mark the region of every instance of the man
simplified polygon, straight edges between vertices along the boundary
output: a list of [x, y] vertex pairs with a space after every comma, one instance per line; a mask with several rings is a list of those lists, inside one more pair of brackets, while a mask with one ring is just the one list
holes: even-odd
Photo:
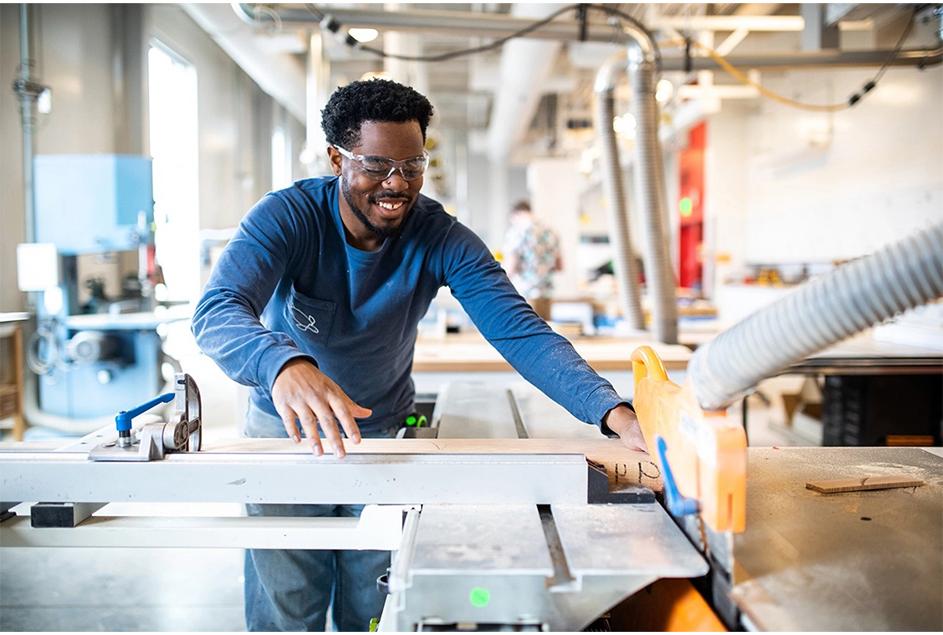
[[[386, 80], [353, 83], [334, 92], [321, 115], [334, 177], [300, 180], [289, 188], [266, 195], [247, 215], [221, 256], [195, 312], [192, 327], [201, 348], [232, 378], [253, 388], [245, 428], [247, 437], [287, 436], [299, 443], [302, 432], [318, 456], [326, 443], [340, 458], [345, 455], [341, 429], [352, 444], [364, 437], [392, 437], [413, 408], [414, 388], [410, 375], [418, 324], [440, 286], [448, 285], [487, 339], [529, 380], [584, 421], [616, 431], [630, 448], [644, 446], [633, 412], [606, 381], [597, 376], [563, 338], [553, 333], [518, 294], [480, 239], [420, 192], [428, 157], [423, 149], [432, 107], [427, 99], [412, 89]], [[323, 630], [329, 603], [337, 630], [365, 630], [384, 602], [374, 584], [390, 563], [387, 552], [248, 550], [245, 565], [246, 620], [249, 630]], [[359, 515], [361, 506], [299, 505], [248, 505], [252, 515]]]
[[520, 293], [531, 305], [539, 316], [546, 320], [550, 320], [550, 310], [553, 287], [552, 274], [562, 269], [559, 240], [555, 232], [534, 218], [528, 201], [519, 201], [513, 208], [503, 250], [504, 254], [504, 266], [513, 284]]

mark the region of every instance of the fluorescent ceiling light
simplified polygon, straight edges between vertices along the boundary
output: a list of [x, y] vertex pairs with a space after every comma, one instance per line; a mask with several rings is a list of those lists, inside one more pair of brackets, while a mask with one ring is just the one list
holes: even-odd
[[351, 28], [348, 32], [351, 37], [361, 43], [371, 42], [377, 38], [379, 34], [376, 29], [368, 28]]

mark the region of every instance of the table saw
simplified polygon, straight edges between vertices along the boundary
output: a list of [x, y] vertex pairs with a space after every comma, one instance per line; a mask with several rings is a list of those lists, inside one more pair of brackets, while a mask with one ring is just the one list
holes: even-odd
[[[163, 459], [144, 462], [91, 461], [87, 455], [116, 432], [103, 431], [60, 451], [29, 451], [28, 445], [0, 452], [0, 492], [6, 501], [72, 502], [68, 526], [37, 528], [19, 514], [0, 523], [0, 546], [163, 546], [283, 548], [378, 548], [396, 551], [385, 585], [390, 594], [380, 627], [387, 630], [512, 627], [516, 629], [579, 630], [657, 579], [693, 579], [702, 587], [714, 586], [710, 607], [732, 627], [782, 630], [886, 628], [890, 630], [943, 629], [940, 592], [943, 587], [943, 458], [918, 448], [750, 448], [749, 457], [748, 530], [733, 540], [734, 576], [729, 580], [663, 507], [659, 467], [645, 456], [625, 450], [523, 383], [499, 392], [477, 383], [455, 383], [443, 390], [425, 438], [388, 440], [351, 451], [346, 459], [310, 456], [306, 448], [281, 440], [204, 438], [199, 452], [167, 453]], [[97, 509], [104, 502], [370, 502], [362, 519], [182, 518], [110, 517], [106, 506], [82, 522], [75, 508]], [[825, 496], [804, 489], [806, 478], [846, 474], [868, 467], [920, 477], [927, 485], [914, 489]], [[888, 584], [888, 580], [920, 580], [918, 584]], [[601, 486], [599, 465], [608, 473]]]

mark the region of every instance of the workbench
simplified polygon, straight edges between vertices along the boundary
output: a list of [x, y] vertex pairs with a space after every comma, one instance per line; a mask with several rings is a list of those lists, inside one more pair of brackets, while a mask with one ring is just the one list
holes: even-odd
[[[940, 442], [940, 404], [943, 400], [943, 351], [937, 348], [914, 346], [875, 340], [869, 330], [813, 355], [782, 370], [779, 375], [802, 375], [822, 379], [823, 445], [921, 445]], [[747, 403], [743, 400], [743, 421], [747, 421]]]
[[19, 312], [17, 313], [0, 313], [0, 354], [2, 358], [0, 365], [0, 420], [9, 418], [13, 421], [12, 433], [15, 441], [22, 441], [26, 427], [24, 416], [24, 351], [22, 326], [29, 318], [29, 313]]
[[[495, 387], [505, 386], [514, 381], [520, 380], [520, 376], [500, 354], [479, 332], [447, 335], [443, 338], [433, 337], [420, 337], [416, 344], [412, 376], [418, 393], [438, 393], [441, 386], [454, 382], [466, 381], [472, 376], [475, 381]], [[633, 350], [644, 343], [652, 346], [675, 381], [681, 381], [692, 354], [690, 349], [681, 345], [669, 345], [638, 339], [615, 337], [578, 337], [569, 339], [576, 350], [594, 370], [610, 382], [623, 397], [631, 398], [632, 388], [630, 355]]]

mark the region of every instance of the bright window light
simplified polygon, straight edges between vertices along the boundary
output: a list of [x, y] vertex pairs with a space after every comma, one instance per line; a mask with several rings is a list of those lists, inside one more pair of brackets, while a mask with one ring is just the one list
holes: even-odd
[[196, 301], [200, 293], [198, 136], [197, 75], [194, 67], [162, 44], [154, 42], [148, 50], [149, 128], [150, 151], [153, 161], [153, 187], [155, 203], [155, 236], [156, 258], [162, 269], [167, 289], [166, 298], [171, 300]]
[[282, 189], [292, 185], [292, 163], [290, 138], [286, 135], [284, 128], [279, 126], [275, 128], [272, 137], [271, 149], [272, 185], [272, 189]]

